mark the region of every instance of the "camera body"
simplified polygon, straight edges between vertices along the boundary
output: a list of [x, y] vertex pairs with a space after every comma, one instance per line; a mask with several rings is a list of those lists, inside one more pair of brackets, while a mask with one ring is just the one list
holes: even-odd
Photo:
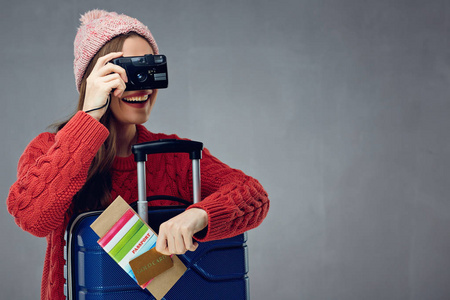
[[126, 91], [154, 89], [162, 89], [168, 87], [168, 82], [167, 63], [166, 56], [158, 54], [156, 55], [148, 54], [148, 55], [132, 57], [123, 57], [117, 58], [111, 61], [113, 63], [120, 66], [126, 70], [128, 81], [126, 84]]

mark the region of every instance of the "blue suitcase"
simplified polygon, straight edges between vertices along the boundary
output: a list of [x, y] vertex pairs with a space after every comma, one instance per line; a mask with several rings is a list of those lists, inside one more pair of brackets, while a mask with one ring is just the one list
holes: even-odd
[[[125, 272], [97, 243], [98, 237], [90, 226], [103, 211], [91, 211], [73, 217], [68, 226], [65, 237], [66, 243], [64, 254], [66, 262], [64, 273], [66, 280], [64, 288], [66, 299], [90, 300], [155, 299], [148, 290], [142, 289]], [[187, 270], [181, 278], [163, 298], [169, 300], [228, 299], [232, 300], [249, 299], [249, 292], [247, 234], [243, 234], [227, 239], [200, 243], [196, 251], [177, 256], [186, 265]], [[138, 212], [144, 220], [148, 218], [149, 225], [157, 232], [161, 223], [184, 211], [189, 202], [174, 197], [164, 196], [149, 196], [148, 201], [163, 199], [181, 202], [185, 206], [148, 207], [147, 198], [141, 187], [145, 179], [145, 165], [146, 155], [151, 153], [188, 152], [193, 162], [194, 190], [194, 201], [198, 201], [199, 195], [200, 175], [198, 159], [200, 155], [191, 153], [192, 141], [168, 140], [139, 144], [132, 148], [138, 163], [138, 178], [139, 200], [137, 204]]]

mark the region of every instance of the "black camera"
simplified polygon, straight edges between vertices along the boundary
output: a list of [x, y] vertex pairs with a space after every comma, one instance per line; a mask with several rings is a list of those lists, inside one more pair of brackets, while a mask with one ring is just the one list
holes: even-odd
[[148, 54], [148, 55], [132, 57], [123, 57], [117, 58], [111, 61], [113, 63], [120, 66], [126, 70], [128, 81], [126, 84], [126, 91], [153, 89], [162, 89], [168, 87], [168, 82], [167, 63], [166, 56], [158, 54], [159, 55], [154, 55]]

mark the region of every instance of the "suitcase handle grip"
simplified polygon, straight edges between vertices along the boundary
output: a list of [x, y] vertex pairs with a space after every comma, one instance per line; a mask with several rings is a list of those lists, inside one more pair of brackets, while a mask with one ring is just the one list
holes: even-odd
[[147, 160], [147, 154], [168, 153], [187, 153], [190, 155], [190, 159], [201, 159], [202, 152], [203, 148], [203, 143], [194, 141], [187, 140], [167, 139], [159, 139], [161, 140], [149, 142], [137, 144], [132, 146], [132, 150], [136, 162], [145, 161]]

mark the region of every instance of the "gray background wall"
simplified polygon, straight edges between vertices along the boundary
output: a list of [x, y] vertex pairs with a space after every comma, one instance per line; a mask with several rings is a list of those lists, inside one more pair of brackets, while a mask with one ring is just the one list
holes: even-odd
[[[118, 11], [138, 18], [150, 27], [163, 53], [169, 57], [170, 89], [159, 92], [157, 104], [146, 127], [156, 132], [177, 133], [181, 136], [201, 140], [221, 160], [259, 179], [270, 195], [271, 210], [263, 225], [249, 233], [251, 294], [254, 299], [450, 299], [450, 155], [449, 49], [450, 9], [448, 0], [408, 0], [283, 0], [211, 1], [177, 0], [159, 1], [17, 0], [3, 2], [0, 11], [0, 72], [1, 102], [0, 193], [5, 200], [10, 185], [14, 182], [18, 158], [29, 141], [53, 122], [62, 119], [74, 110], [77, 96], [72, 72], [73, 42], [80, 14], [94, 7]], [[38, 299], [45, 241], [20, 230], [3, 206], [0, 212], [1, 241], [0, 287], [2, 299]]]

